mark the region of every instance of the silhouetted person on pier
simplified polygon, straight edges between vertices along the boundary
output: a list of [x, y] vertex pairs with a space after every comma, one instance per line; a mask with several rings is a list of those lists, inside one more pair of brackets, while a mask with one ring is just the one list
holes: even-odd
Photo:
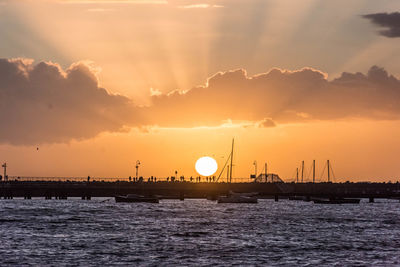
[[191, 183], [193, 181], [193, 177], [191, 175], [190, 180]]
[[87, 182], [90, 182], [90, 176], [87, 177]]
[[130, 175], [129, 177], [129, 181], [130, 183], [132, 179]]
[[1, 174], [0, 176], [0, 181], [2, 181], [2, 177], [3, 178]]
[[169, 182], [169, 177], [167, 177], [167, 182]]

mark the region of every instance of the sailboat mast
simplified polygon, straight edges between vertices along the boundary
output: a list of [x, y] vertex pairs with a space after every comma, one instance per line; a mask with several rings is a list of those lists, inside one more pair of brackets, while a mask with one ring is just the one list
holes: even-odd
[[296, 168], [296, 181], [298, 184], [298, 177], [299, 171], [298, 173], [298, 168]]
[[265, 180], [266, 178], [265, 182], [269, 182], [267, 181], [268, 177], [267, 168], [267, 163], [265, 163]]
[[233, 163], [233, 159], [234, 143], [234, 138], [232, 139], [232, 143], [231, 158], [231, 162], [230, 166], [231, 164], [230, 171], [230, 184], [232, 181], [232, 171], [233, 167], [232, 169]]
[[315, 160], [313, 160], [313, 183], [315, 183]]
[[304, 159], [302, 162], [302, 168], [301, 177], [301, 181], [303, 184], [304, 170]]
[[330, 162], [331, 161], [327, 160], [327, 164], [328, 174], [328, 182], [330, 182]]

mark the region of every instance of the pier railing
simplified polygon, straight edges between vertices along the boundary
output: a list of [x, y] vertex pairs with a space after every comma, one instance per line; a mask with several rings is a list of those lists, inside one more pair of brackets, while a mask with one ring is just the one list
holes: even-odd
[[[115, 182], [119, 181], [124, 182], [133, 182], [138, 181], [134, 178], [124, 177], [90, 177], [90, 179], [87, 177], [37, 177], [15, 176], [9, 176], [7, 181], [35, 181], [58, 182], [88, 182], [86, 181], [95, 182]], [[181, 182], [191, 182], [196, 183], [200, 182], [204, 183], [205, 182], [216, 182], [215, 179], [210, 178], [206, 177], [201, 177], [199, 181], [196, 177], [184, 177], [183, 179], [179, 178], [163, 177], [143, 177], [142, 182], [172, 182], [176, 181]], [[249, 183], [255, 180], [248, 178], [232, 178], [232, 183]], [[226, 183], [226, 180], [218, 180], [218, 183]]]

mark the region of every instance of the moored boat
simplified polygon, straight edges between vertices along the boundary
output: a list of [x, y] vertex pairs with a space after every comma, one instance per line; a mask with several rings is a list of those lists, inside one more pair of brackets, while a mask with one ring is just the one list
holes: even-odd
[[358, 204], [360, 203], [360, 199], [350, 198], [338, 198], [334, 199], [313, 199], [313, 202], [316, 204]]
[[124, 202], [129, 203], [140, 202], [155, 203], [159, 203], [159, 199], [156, 197], [147, 197], [140, 195], [133, 194], [129, 194], [126, 196], [115, 196], [115, 200], [117, 203]]
[[222, 196], [218, 197], [217, 202], [218, 203], [258, 203], [258, 199], [253, 195], [258, 193], [249, 193], [245, 194], [230, 192], [231, 193], [227, 196]]
[[303, 196], [289, 196], [289, 198], [287, 199], [291, 200], [306, 201], [307, 201], [307, 197]]
[[218, 199], [217, 195], [209, 195], [205, 198], [208, 200], [213, 201], [219, 200]]

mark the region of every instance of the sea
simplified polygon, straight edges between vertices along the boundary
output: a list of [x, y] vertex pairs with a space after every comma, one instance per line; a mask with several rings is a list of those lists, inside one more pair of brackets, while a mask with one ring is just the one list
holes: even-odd
[[24, 199], [0, 200], [0, 266], [233, 266], [400, 266], [400, 200], [377, 200], [374, 204], [363, 198], [360, 204], [327, 205], [298, 201], [260, 199], [258, 204], [220, 204], [205, 199], [161, 200], [159, 204], [143, 203], [116, 203], [112, 198], [94, 198], [87, 200], [69, 198], [65, 200]]

